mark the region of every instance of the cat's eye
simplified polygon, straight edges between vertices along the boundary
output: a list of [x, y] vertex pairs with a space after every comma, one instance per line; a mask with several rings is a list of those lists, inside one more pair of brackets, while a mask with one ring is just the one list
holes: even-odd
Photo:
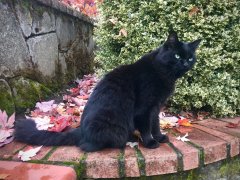
[[189, 58], [189, 61], [193, 61], [193, 58]]
[[180, 59], [180, 56], [177, 54], [175, 54], [175, 58], [178, 59]]

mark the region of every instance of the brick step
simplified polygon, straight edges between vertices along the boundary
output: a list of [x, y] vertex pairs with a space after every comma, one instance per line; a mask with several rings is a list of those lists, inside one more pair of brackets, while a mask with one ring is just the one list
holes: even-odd
[[[210, 119], [200, 121], [191, 128], [185, 127], [181, 127], [181, 131], [176, 132], [170, 131], [168, 135], [170, 139], [170, 143], [162, 143], [159, 148], [153, 149], [149, 149], [145, 148], [141, 145], [137, 148], [126, 147], [124, 150], [114, 149], [106, 149], [102, 151], [90, 153], [85, 153], [76, 147], [69, 146], [55, 147], [43, 147], [42, 150], [29, 162], [40, 164], [50, 164], [68, 166], [74, 167], [78, 178], [111, 178], [130, 177], [151, 176], [176, 173], [198, 168], [202, 167], [206, 165], [226, 159], [230, 159], [239, 155], [240, 131], [240, 127], [234, 128], [227, 128], [226, 126], [228, 122], [238, 122], [240, 118], [233, 119], [226, 119], [222, 120]], [[14, 161], [18, 161], [17, 154], [19, 150], [26, 149], [27, 145], [17, 142], [13, 142], [0, 149], [0, 159], [3, 160]], [[189, 136], [190, 142], [183, 142], [176, 139], [176, 136], [180, 135], [180, 132], [188, 132]], [[2, 163], [6, 161], [0, 161], [0, 167], [3, 167]]]
[[74, 180], [78, 177], [77, 176], [73, 168], [64, 166], [60, 166], [44, 164], [26, 163], [18, 162], [4, 161], [0, 161], [0, 179], [13, 180], [38, 180], [42, 179], [55, 180], [53, 179], [60, 180]]

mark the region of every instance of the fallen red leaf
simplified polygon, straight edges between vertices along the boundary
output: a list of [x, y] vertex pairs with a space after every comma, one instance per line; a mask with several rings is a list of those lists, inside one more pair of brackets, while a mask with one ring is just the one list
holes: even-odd
[[73, 95], [77, 95], [79, 92], [79, 88], [71, 88], [70, 91]]
[[236, 128], [240, 125], [240, 121], [237, 122], [239, 123], [235, 123], [229, 122], [226, 126], [226, 127], [231, 128]]
[[80, 106], [84, 105], [84, 104], [83, 100], [76, 97], [72, 97], [72, 101], [78, 106]]
[[190, 124], [189, 120], [185, 118], [184, 119], [180, 119], [178, 120], [178, 124], [181, 126], [188, 126], [186, 127], [191, 126], [193, 125], [191, 124]]
[[85, 95], [83, 96], [76, 96], [80, 99], [86, 100], [89, 99], [89, 95]]
[[54, 123], [54, 127], [50, 128], [49, 131], [59, 132], [63, 131], [66, 127], [70, 126], [70, 123], [71, 117], [65, 117], [61, 116], [56, 118], [54, 117], [52, 117], [50, 118], [52, 123]]

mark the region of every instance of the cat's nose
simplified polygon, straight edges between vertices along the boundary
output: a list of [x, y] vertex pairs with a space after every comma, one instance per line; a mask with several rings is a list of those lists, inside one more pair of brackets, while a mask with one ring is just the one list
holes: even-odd
[[188, 66], [188, 62], [186, 61], [184, 61], [183, 65], [186, 66]]

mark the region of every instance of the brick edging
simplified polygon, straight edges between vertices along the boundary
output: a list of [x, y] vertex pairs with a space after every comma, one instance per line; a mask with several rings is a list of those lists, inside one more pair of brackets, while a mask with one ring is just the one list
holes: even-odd
[[[55, 147], [44, 147], [43, 151], [38, 154], [30, 163], [45, 164], [51, 164], [74, 167], [78, 178], [113, 178], [136, 177], [141, 177], [177, 173], [181, 173], [190, 170], [204, 167], [209, 164], [220, 161], [225, 160], [231, 161], [232, 157], [239, 157], [239, 143], [240, 138], [232, 135], [232, 131], [236, 133], [234, 129], [228, 129], [228, 133], [226, 133], [225, 122], [220, 122], [212, 119], [205, 122], [203, 121], [198, 124], [194, 124], [189, 133], [190, 142], [183, 142], [176, 139], [176, 136], [185, 134], [178, 132], [169, 132], [170, 143], [162, 143], [158, 149], [146, 149], [141, 145], [138, 147], [133, 148], [127, 147], [123, 150], [115, 149], [106, 149], [102, 151], [90, 153], [85, 153], [76, 147], [67, 146]], [[16, 157], [18, 151], [26, 148], [25, 144], [14, 142], [1, 149], [0, 154], [0, 160], [18, 161], [20, 160]], [[221, 123], [217, 125], [222, 128], [217, 129], [206, 126], [206, 122], [210, 123]], [[183, 127], [183, 130], [190, 130], [184, 127]]]

